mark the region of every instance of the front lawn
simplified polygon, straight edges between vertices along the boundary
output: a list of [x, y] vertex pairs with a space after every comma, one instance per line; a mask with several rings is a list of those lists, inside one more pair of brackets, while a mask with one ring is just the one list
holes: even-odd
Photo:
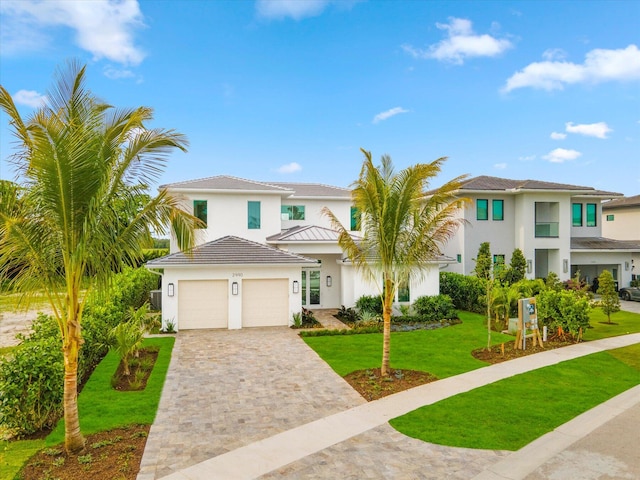
[[582, 413], [640, 383], [640, 343], [628, 347], [586, 356], [512, 377], [466, 392], [418, 409], [392, 420], [390, 424], [403, 434], [428, 442], [450, 446], [484, 449], [518, 450], [532, 441]]
[[620, 311], [610, 316], [612, 324], [607, 324], [602, 322], [607, 322], [607, 317], [600, 308], [594, 308], [590, 315], [590, 324], [592, 328], [588, 328], [584, 334], [584, 341], [594, 340], [627, 334], [640, 332], [640, 314], [624, 311]]
[[[461, 324], [434, 330], [418, 330], [410, 332], [397, 332], [391, 334], [391, 355], [390, 362], [392, 368], [424, 371], [441, 378], [448, 377], [486, 366], [484, 362], [475, 359], [471, 354], [472, 350], [487, 344], [486, 318], [481, 315], [467, 312], [459, 312]], [[379, 367], [381, 363], [382, 351], [382, 334], [371, 334], [307, 337], [302, 339], [341, 376], [357, 370]], [[499, 343], [513, 340], [512, 336], [492, 332], [492, 343]]]

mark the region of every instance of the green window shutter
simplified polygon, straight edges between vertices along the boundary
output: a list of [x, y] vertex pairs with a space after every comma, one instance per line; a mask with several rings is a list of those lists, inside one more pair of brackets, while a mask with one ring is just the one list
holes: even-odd
[[248, 229], [261, 229], [261, 208], [260, 203], [262, 202], [256, 201], [248, 201]]

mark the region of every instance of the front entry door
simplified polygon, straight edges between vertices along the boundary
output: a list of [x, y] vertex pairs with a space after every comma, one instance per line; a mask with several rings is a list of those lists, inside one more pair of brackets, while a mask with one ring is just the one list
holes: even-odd
[[320, 306], [320, 270], [302, 270], [302, 306]]

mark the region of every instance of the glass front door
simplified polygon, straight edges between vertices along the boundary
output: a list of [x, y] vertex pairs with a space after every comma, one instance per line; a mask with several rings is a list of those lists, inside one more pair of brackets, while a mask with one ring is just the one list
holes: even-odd
[[302, 306], [316, 306], [320, 305], [320, 270], [302, 270]]

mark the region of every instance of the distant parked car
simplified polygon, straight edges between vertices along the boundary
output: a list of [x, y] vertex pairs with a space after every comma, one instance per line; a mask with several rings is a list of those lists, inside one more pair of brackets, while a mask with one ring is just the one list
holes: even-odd
[[619, 290], [619, 295], [621, 299], [625, 300], [629, 300], [640, 301], [640, 287], [624, 287]]

